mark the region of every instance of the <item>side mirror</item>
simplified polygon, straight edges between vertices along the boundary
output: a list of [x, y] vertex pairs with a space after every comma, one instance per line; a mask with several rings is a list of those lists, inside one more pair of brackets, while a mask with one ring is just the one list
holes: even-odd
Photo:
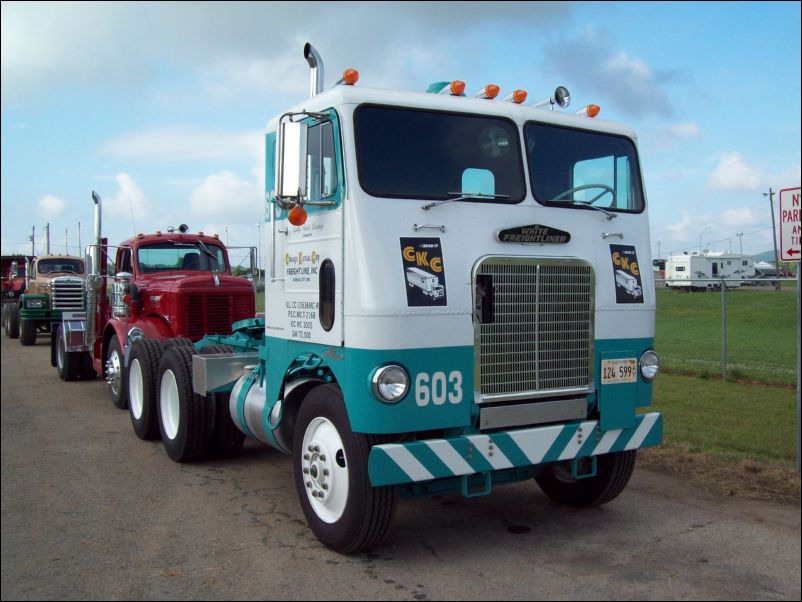
[[276, 174], [276, 194], [279, 199], [295, 199], [299, 201], [306, 196], [307, 148], [307, 125], [301, 123], [285, 122], [280, 125], [278, 144], [278, 164]]

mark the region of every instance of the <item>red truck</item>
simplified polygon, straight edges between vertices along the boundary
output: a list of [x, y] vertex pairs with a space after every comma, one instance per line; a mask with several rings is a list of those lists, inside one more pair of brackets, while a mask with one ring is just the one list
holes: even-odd
[[20, 295], [25, 291], [25, 269], [27, 257], [23, 255], [3, 255], [0, 261], [0, 270], [1, 282], [0, 289], [2, 300], [2, 317], [4, 333], [11, 338], [19, 338], [19, 310], [17, 305]]
[[[53, 325], [51, 333], [51, 362], [65, 382], [97, 374], [106, 379], [114, 405], [122, 409], [128, 408], [129, 370], [134, 342], [144, 341], [138, 346], [159, 357], [163, 344], [191, 344], [210, 332], [231, 334], [232, 323], [255, 316], [255, 293], [253, 285], [247, 278], [232, 276], [227, 249], [217, 235], [191, 234], [185, 225], [152, 234], [139, 234], [117, 245], [112, 277], [107, 273], [111, 267], [109, 246], [101, 234], [101, 198], [93, 191], [95, 206], [95, 239], [87, 255], [86, 312], [65, 313], [62, 322]], [[131, 410], [135, 428], [143, 410], [142, 392], [149, 386], [137, 360], [134, 372], [136, 397]]]

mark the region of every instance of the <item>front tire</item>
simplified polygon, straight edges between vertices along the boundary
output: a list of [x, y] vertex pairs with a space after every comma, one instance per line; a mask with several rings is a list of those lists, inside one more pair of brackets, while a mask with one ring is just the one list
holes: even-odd
[[21, 344], [25, 346], [31, 346], [35, 345], [37, 338], [37, 325], [35, 320], [19, 320], [19, 330], [20, 328], [19, 336]]
[[624, 489], [628, 483], [634, 470], [637, 450], [606, 454], [597, 456], [597, 474], [593, 477], [578, 479], [572, 478], [570, 461], [556, 463], [534, 478], [545, 494], [553, 501], [573, 507], [584, 508], [599, 506], [616, 498]]
[[373, 487], [369, 480], [367, 462], [371, 447], [375, 442], [373, 437], [352, 432], [340, 389], [334, 385], [326, 384], [315, 388], [307, 394], [298, 414], [293, 440], [293, 461], [297, 494], [307, 520], [315, 536], [326, 546], [338, 552], [349, 554], [369, 549], [379, 544], [386, 534], [395, 508], [397, 495], [395, 487]]
[[57, 333], [56, 367], [59, 377], [64, 381], [75, 381], [81, 376], [84, 362], [83, 352], [67, 352], [63, 334], [63, 327], [59, 325]]

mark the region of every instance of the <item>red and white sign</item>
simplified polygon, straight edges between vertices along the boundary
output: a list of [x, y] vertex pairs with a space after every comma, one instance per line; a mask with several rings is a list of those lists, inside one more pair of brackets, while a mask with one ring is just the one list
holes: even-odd
[[782, 261], [795, 262], [800, 262], [800, 240], [802, 236], [802, 230], [800, 224], [800, 217], [802, 210], [800, 203], [800, 187], [788, 189], [779, 190], [780, 242], [781, 246], [780, 257]]

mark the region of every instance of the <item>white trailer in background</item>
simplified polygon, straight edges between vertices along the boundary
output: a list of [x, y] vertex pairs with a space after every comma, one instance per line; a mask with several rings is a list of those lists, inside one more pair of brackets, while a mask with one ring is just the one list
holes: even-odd
[[666, 286], [676, 288], [683, 288], [689, 290], [708, 290], [719, 289], [723, 279], [729, 289], [741, 286], [743, 280], [755, 278], [755, 270], [754, 261], [751, 256], [718, 252], [706, 252], [702, 254], [682, 255], [672, 256], [667, 259], [665, 272]]

